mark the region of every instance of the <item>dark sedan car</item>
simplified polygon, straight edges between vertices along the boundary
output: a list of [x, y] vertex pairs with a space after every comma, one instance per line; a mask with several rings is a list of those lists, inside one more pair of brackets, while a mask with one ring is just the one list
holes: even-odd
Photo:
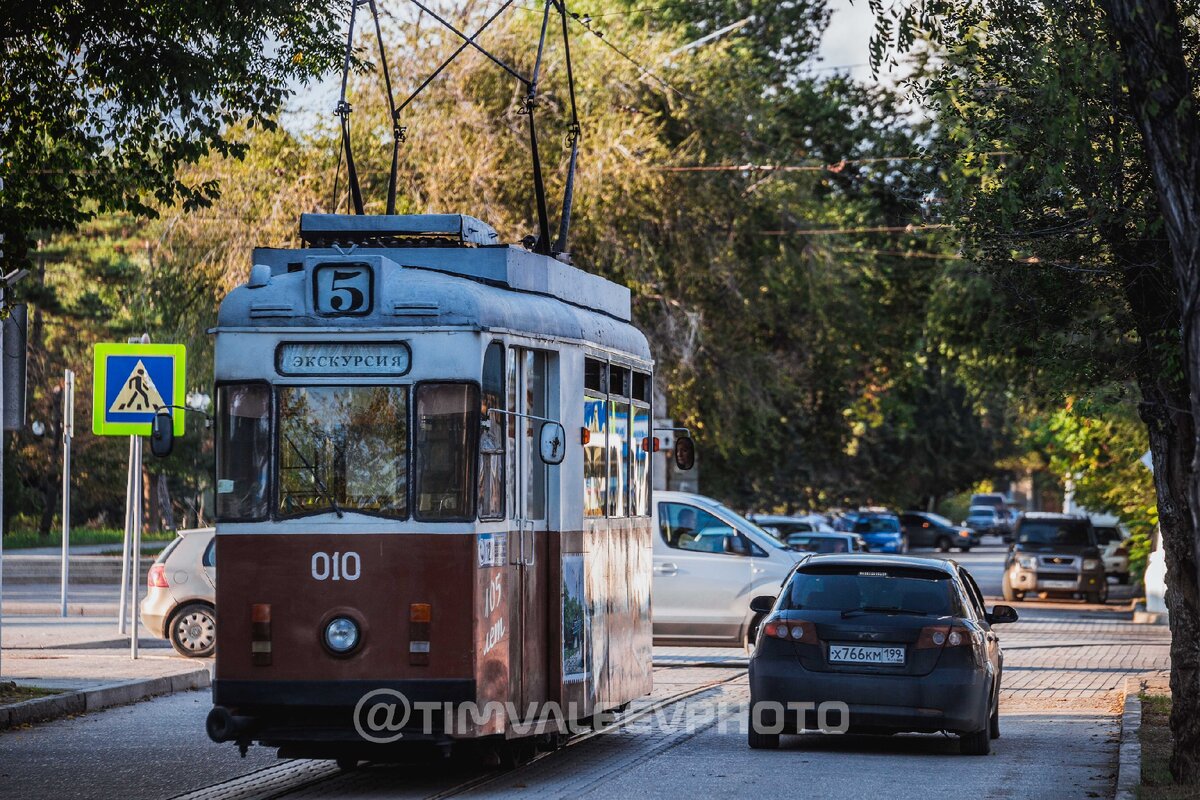
[[956, 526], [947, 518], [934, 513], [915, 511], [905, 511], [899, 517], [910, 547], [934, 547], [943, 552], [948, 552], [953, 547], [959, 547], [962, 552], [968, 552], [970, 548], [980, 544], [981, 538], [977, 532], [964, 526]]
[[981, 756], [990, 752], [990, 739], [999, 736], [998, 705], [1004, 659], [992, 625], [1017, 620], [1012, 607], [997, 605], [989, 614], [974, 579], [955, 562], [941, 559], [863, 554], [859, 555], [813, 555], [798, 563], [785, 581], [779, 597], [757, 596], [751, 607], [766, 614], [749, 665], [751, 704], [749, 743], [752, 748], [778, 748], [781, 732], [795, 733], [818, 726], [823, 704], [839, 703], [847, 718], [834, 723], [844, 730], [864, 733], [947, 732], [959, 735], [962, 753]]

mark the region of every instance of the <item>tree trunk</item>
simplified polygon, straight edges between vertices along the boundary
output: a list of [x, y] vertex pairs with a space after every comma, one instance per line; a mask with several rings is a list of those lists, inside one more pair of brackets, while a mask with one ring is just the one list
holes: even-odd
[[[1154, 456], [1168, 578], [1167, 602], [1172, 626], [1172, 774], [1177, 782], [1200, 782], [1200, 663], [1196, 644], [1200, 639], [1196, 530], [1200, 529], [1200, 450], [1195, 439], [1200, 418], [1200, 157], [1200, 125], [1181, 38], [1181, 24], [1175, 2], [1168, 0], [1104, 0], [1103, 4], [1118, 40], [1133, 112], [1141, 131], [1171, 252], [1183, 333], [1184, 366], [1189, 392], [1190, 419], [1185, 425], [1180, 418], [1188, 412], [1167, 401], [1171, 423], [1150, 423], [1152, 444], [1158, 435], [1160, 450]], [[1186, 428], [1192, 436], [1187, 446], [1164, 433], [1168, 427], [1181, 435]], [[1179, 516], [1180, 526], [1167, 525], [1167, 515]], [[1188, 510], [1177, 507], [1181, 496], [1188, 498]]]

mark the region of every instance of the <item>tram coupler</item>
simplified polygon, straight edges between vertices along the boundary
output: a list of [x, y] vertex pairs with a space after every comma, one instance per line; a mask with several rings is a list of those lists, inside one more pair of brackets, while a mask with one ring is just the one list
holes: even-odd
[[214, 706], [209, 713], [206, 720], [206, 730], [209, 736], [214, 742], [222, 743], [241, 738], [250, 728], [253, 723], [253, 718], [235, 715], [223, 706]]

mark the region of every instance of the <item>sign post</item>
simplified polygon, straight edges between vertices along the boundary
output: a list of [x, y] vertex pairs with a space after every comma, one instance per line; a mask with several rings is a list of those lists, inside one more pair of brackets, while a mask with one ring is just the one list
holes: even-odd
[[129, 607], [131, 658], [138, 658], [139, 607], [138, 600], [140, 580], [142, 500], [142, 436], [148, 436], [156, 413], [161, 409], [170, 409], [173, 430], [177, 437], [184, 434], [184, 399], [186, 375], [186, 353], [184, 345], [150, 344], [148, 334], [127, 344], [98, 343], [94, 348], [93, 431], [96, 435], [130, 436], [130, 457], [127, 487], [127, 507], [122, 574], [119, 629], [122, 635], [126, 632], [127, 602]]
[[64, 374], [63, 393], [63, 448], [62, 510], [61, 609], [61, 616], [65, 618], [68, 614], [67, 608], [68, 603], [70, 523], [70, 493], [71, 449], [74, 426], [74, 398], [75, 376], [73, 370], [67, 369]]

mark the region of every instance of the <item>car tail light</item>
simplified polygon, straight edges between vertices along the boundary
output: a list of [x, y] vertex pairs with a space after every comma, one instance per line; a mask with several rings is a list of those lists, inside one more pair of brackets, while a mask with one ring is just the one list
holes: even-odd
[[251, 647], [252, 663], [257, 666], [265, 666], [272, 664], [271, 607], [270, 604], [251, 604]]
[[810, 643], [816, 643], [817, 639], [815, 626], [812, 622], [774, 618], [765, 622], [761, 630], [764, 635], [770, 638], [782, 639]]
[[970, 646], [973, 640], [971, 632], [963, 628], [951, 626], [926, 626], [922, 630], [916, 645], [916, 649], [927, 649], [949, 647]]
[[156, 563], [151, 566], [148, 572], [147, 579], [147, 584], [149, 588], [169, 588], [165, 573], [165, 565]]

